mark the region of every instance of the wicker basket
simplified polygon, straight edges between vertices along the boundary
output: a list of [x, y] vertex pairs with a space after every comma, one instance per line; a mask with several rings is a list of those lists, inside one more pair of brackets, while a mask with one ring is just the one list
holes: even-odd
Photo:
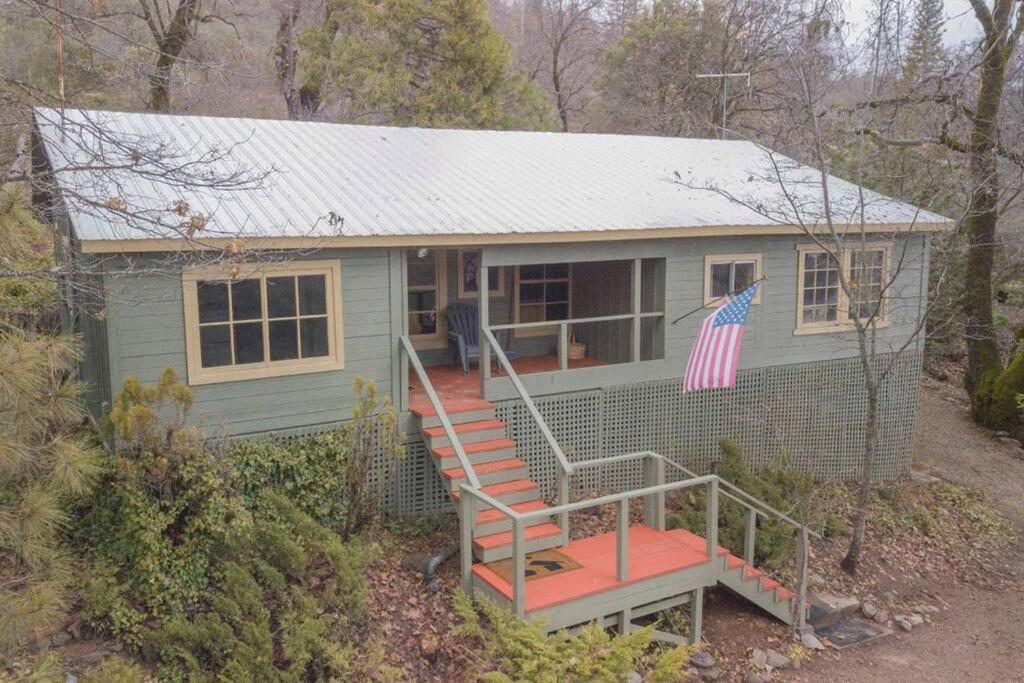
[[567, 352], [567, 358], [571, 360], [579, 360], [585, 358], [586, 349], [586, 345], [576, 341], [573, 335], [569, 340]]

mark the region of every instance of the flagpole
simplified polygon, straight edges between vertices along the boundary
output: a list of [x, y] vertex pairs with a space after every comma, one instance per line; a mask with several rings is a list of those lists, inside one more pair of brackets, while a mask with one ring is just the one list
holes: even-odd
[[696, 308], [691, 311], [684, 314], [672, 321], [671, 325], [674, 325], [683, 319], [695, 313], [702, 311], [711, 305], [721, 300], [742, 292], [768, 279], [767, 276], [763, 276], [745, 287], [735, 290], [717, 298]]

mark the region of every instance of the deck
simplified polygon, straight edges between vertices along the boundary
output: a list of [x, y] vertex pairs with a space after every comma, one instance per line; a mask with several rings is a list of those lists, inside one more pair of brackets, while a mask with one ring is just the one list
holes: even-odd
[[[429, 379], [435, 390], [446, 404], [463, 400], [480, 398], [480, 375], [478, 366], [471, 366], [469, 373], [463, 373], [459, 365], [441, 365], [426, 368]], [[558, 371], [558, 359], [555, 355], [517, 358], [511, 362], [515, 371], [518, 375]], [[409, 408], [422, 408], [429, 405], [422, 383], [414, 373], [410, 372], [409, 383]], [[591, 358], [568, 359], [568, 369], [574, 369], [607, 365], [604, 361]], [[500, 377], [504, 375], [496, 363], [491, 377]]]

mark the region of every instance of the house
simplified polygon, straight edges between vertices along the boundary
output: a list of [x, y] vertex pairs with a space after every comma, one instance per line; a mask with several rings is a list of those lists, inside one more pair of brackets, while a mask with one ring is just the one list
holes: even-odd
[[[795, 595], [750, 567], [753, 554], [720, 556], [712, 523], [703, 537], [664, 530], [664, 494], [674, 488], [701, 487], [745, 500], [711, 472], [721, 436], [736, 439], [759, 465], [780, 453], [820, 478], [850, 479], [859, 473], [866, 402], [848, 306], [837, 283], [839, 271], [878, 283], [890, 271], [896, 279], [873, 293], [885, 312], [876, 332], [882, 359], [898, 366], [883, 390], [877, 477], [894, 478], [908, 473], [923, 344], [915, 336], [925, 310], [930, 234], [949, 228], [948, 220], [829, 177], [828, 186], [839, 229], [867, 248], [857, 262], [847, 253], [836, 263], [811, 236], [826, 231], [818, 173], [748, 142], [606, 135], [418, 129], [299, 122], [37, 109], [35, 169], [53, 185], [35, 198], [61, 230], [60, 257], [70, 264], [67, 322], [84, 337], [91, 410], [99, 415], [128, 375], [149, 383], [170, 365], [194, 388], [194, 417], [209, 433], [232, 437], [269, 433], [285, 438], [327, 428], [351, 416], [354, 378], [367, 377], [395, 399], [409, 443], [389, 501], [400, 512], [429, 512], [457, 502], [463, 521], [463, 578], [528, 615], [546, 615], [552, 628], [596, 618], [628, 628], [633, 616], [689, 601], [698, 623], [702, 588], [721, 581], [785, 620], [804, 619]], [[683, 394], [681, 378], [705, 305], [760, 278], [766, 278], [751, 311], [736, 388]], [[569, 491], [618, 491], [602, 502], [620, 507], [618, 534], [568, 542]], [[525, 552], [560, 547], [589, 573], [524, 581]], [[495, 362], [462, 367], [454, 331]], [[630, 528], [622, 500], [644, 498], [647, 524]], [[459, 310], [471, 324], [448, 330], [447, 311]], [[509, 557], [514, 561], [505, 579], [487, 563]]]

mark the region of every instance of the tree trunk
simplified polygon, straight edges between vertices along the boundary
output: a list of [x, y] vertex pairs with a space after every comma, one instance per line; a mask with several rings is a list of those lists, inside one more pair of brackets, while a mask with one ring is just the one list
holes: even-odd
[[289, 119], [296, 120], [301, 119], [302, 109], [299, 92], [295, 87], [295, 80], [297, 56], [294, 39], [295, 26], [298, 20], [300, 7], [297, 1], [290, 6], [282, 6], [279, 16], [279, 22], [274, 51], [274, 60], [275, 74], [279, 90], [285, 102]]
[[552, 56], [552, 83], [555, 94], [556, 106], [561, 123], [563, 132], [569, 132], [569, 120], [567, 108], [568, 104], [562, 90], [560, 62], [561, 42], [556, 42], [553, 47]]
[[998, 211], [999, 185], [997, 150], [998, 120], [1006, 74], [1006, 48], [1003, 35], [996, 31], [985, 40], [976, 110], [972, 120], [968, 174], [971, 185], [970, 205], [965, 222], [968, 239], [968, 250], [966, 258], [964, 308], [968, 366], [965, 376], [965, 386], [970, 396], [975, 419], [984, 424], [988, 422], [988, 407], [992, 381], [1002, 369], [995, 333], [992, 303], [992, 279]]
[[199, 0], [179, 0], [178, 5], [162, 34], [153, 22], [149, 23], [160, 52], [156, 60], [154, 72], [149, 79], [149, 108], [154, 111], [165, 112], [170, 111], [170, 85], [172, 70], [179, 58], [182, 51], [192, 36], [192, 32], [198, 17]]
[[854, 517], [853, 531], [847, 554], [840, 564], [841, 568], [848, 573], [855, 573], [859, 563], [865, 535], [868, 512], [871, 496], [875, 459], [877, 448], [878, 414], [878, 385], [872, 369], [865, 367], [868, 405], [865, 426], [865, 450], [858, 490], [857, 504]]

